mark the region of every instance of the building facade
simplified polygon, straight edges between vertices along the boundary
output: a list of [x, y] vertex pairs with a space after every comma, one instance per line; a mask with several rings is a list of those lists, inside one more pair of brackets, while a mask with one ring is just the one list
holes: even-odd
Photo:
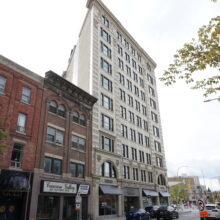
[[38, 137], [41, 107], [43, 91], [43, 78], [13, 62], [2, 56], [0, 56], [0, 113], [1, 129], [8, 131], [8, 136], [5, 141], [6, 147], [0, 157], [0, 219], [16, 219], [20, 220], [27, 219], [29, 214], [31, 189], [32, 185], [33, 173], [35, 165], [35, 157]]
[[[40, 131], [38, 141], [33, 182], [30, 211], [30, 219], [36, 219], [40, 220], [47, 219], [57, 219], [62, 220], [77, 219], [77, 215], [83, 220], [87, 220], [91, 214], [91, 186], [92, 182], [91, 173], [92, 158], [91, 154], [92, 128], [92, 116], [91, 112], [93, 104], [97, 101], [95, 98], [53, 72], [49, 70], [46, 74], [44, 81], [44, 90], [42, 102], [42, 106], [40, 124]], [[76, 211], [76, 194], [80, 191], [81, 197], [81, 207], [80, 211]]]
[[93, 203], [93, 219], [101, 219], [107, 216], [123, 216], [126, 211], [133, 207], [138, 208], [153, 204], [167, 204], [169, 196], [167, 182], [167, 173], [163, 141], [156, 84], [155, 72], [156, 64], [152, 59], [127, 31], [103, 3], [99, 0], [88, 0], [87, 5], [88, 11], [82, 27], [77, 45], [72, 50], [64, 77], [97, 98], [98, 102], [94, 105], [93, 112], [92, 153]]

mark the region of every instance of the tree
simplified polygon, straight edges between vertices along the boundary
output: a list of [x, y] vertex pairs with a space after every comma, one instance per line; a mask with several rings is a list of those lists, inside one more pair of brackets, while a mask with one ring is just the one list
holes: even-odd
[[177, 204], [184, 200], [187, 200], [188, 199], [188, 195], [184, 184], [176, 184], [178, 185], [174, 185], [170, 187], [171, 196], [172, 202], [173, 202]]
[[[4, 154], [3, 153], [3, 148], [7, 147], [5, 146], [7, 145], [2, 142], [7, 138], [8, 134], [8, 132], [2, 129], [0, 129], [0, 155]], [[2, 123], [2, 121], [0, 121], [0, 126]]]
[[[219, 73], [220, 69], [220, 16], [216, 17], [211, 19], [208, 25], [205, 25], [199, 29], [198, 34], [198, 40], [192, 39], [192, 42], [184, 44], [183, 48], [178, 50], [174, 57], [174, 61], [163, 74], [163, 76], [159, 79], [164, 82], [165, 85], [169, 86], [176, 82], [177, 79], [184, 79], [186, 83], [193, 83], [192, 89], [204, 89], [204, 96], [206, 97], [211, 94], [218, 92], [220, 89], [220, 77]], [[209, 72], [209, 76], [201, 79], [202, 71], [206, 69]], [[198, 73], [200, 79], [196, 79], [195, 73]], [[216, 69], [218, 71], [218, 75], [213, 74]]]

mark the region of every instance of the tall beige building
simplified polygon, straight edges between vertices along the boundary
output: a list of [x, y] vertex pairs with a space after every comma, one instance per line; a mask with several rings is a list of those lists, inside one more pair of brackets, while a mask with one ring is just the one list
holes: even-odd
[[91, 206], [93, 220], [116, 216], [124, 216], [124, 213], [132, 207], [142, 208], [152, 204], [163, 204], [168, 202], [167, 175], [160, 117], [156, 84], [155, 72], [156, 64], [153, 60], [135, 40], [106, 6], [99, 0], [88, 0], [87, 3], [88, 12], [79, 35], [79, 39], [77, 44], [74, 48], [71, 53], [67, 70], [64, 74], [64, 77], [97, 98], [98, 102], [94, 105], [93, 112], [93, 183], [91, 190], [93, 200]]

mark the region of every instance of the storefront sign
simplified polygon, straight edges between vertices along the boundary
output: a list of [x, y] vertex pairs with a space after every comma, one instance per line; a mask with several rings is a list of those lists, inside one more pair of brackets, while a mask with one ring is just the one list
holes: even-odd
[[66, 183], [56, 182], [47, 181], [43, 181], [43, 192], [63, 193], [67, 193], [76, 194], [77, 190], [77, 184]]
[[87, 195], [89, 190], [89, 185], [80, 184], [78, 191], [78, 194], [82, 194]]
[[124, 188], [124, 196], [131, 197], [139, 197], [139, 189], [135, 188]]

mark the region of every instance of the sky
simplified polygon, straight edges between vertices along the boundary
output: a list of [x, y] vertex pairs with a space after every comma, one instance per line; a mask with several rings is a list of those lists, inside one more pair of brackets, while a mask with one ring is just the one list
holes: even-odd
[[[66, 68], [71, 50], [77, 42], [78, 36], [87, 11], [85, 0], [0, 0], [1, 11], [0, 16], [0, 54], [10, 59], [24, 67], [42, 76], [50, 69], [61, 75]], [[179, 175], [183, 174], [200, 176], [201, 182], [207, 185], [213, 190], [220, 190], [220, 184], [217, 180], [220, 175], [219, 167], [220, 163], [220, 101], [204, 102], [203, 91], [199, 90], [191, 90], [189, 85], [179, 82], [171, 87], [166, 87], [158, 80], [157, 85], [164, 143], [168, 176]], [[157, 80], [172, 61], [174, 53], [193, 38], [196, 38], [199, 27], [208, 23], [211, 18], [220, 14], [220, 1], [214, 3], [208, 0], [102, 0], [105, 4], [134, 38], [157, 63], [155, 73]], [[219, 97], [218, 93], [209, 98]]]

